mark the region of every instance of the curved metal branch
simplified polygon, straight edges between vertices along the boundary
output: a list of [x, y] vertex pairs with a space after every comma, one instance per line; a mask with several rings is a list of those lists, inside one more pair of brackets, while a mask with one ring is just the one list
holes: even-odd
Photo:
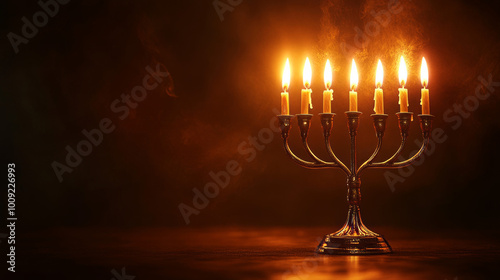
[[338, 164], [325, 162], [316, 157], [309, 148], [307, 141], [307, 133], [309, 126], [309, 121], [312, 115], [298, 115], [299, 123], [301, 130], [302, 139], [308, 153], [308, 154], [314, 158], [315, 162], [310, 162], [302, 159], [295, 155], [291, 150], [288, 143], [288, 139], [289, 131], [291, 127], [291, 119], [294, 117], [290, 115], [279, 115], [278, 118], [280, 123], [280, 127], [282, 134], [284, 148], [289, 157], [298, 164], [303, 167], [313, 169], [330, 168], [339, 167]]
[[374, 159], [378, 154], [382, 146], [382, 143], [385, 132], [386, 126], [386, 121], [389, 115], [385, 114], [372, 114], [371, 116], [373, 119], [376, 136], [378, 140], [375, 150], [371, 156], [357, 169], [356, 173], [357, 175], [372, 163]]
[[386, 165], [391, 164], [398, 158], [401, 153], [405, 145], [407, 137], [403, 136], [402, 139], [401, 143], [397, 151], [388, 159], [382, 162], [373, 163], [371, 162], [366, 166], [364, 168], [376, 166], [374, 165]]
[[[415, 155], [408, 159], [400, 162], [391, 162], [389, 161], [377, 163], [373, 163], [367, 166], [367, 167], [374, 168], [402, 168], [410, 165], [420, 157], [423, 153], [427, 147], [429, 142], [430, 141], [428, 137], [426, 137], [421, 147], [417, 153]], [[404, 143], [401, 144], [404, 145]]]
[[288, 142], [289, 141], [285, 138], [283, 141], [284, 147], [286, 152], [292, 159], [292, 160], [303, 167], [311, 169], [323, 169], [328, 168], [339, 167], [339, 166], [335, 164], [312, 162], [306, 161], [300, 158], [293, 153], [290, 148]]
[[335, 166], [338, 166], [340, 168], [349, 176], [351, 175], [351, 172], [342, 161], [339, 160], [333, 151], [329, 140], [329, 136], [325, 135], [325, 145], [327, 149], [328, 153], [332, 159], [337, 165]]
[[332, 165], [337, 165], [336, 163], [332, 162], [328, 162], [324, 161], [316, 156], [312, 151], [309, 146], [307, 141], [308, 140], [303, 138], [302, 140], [304, 148], [309, 156], [317, 163]]
[[410, 165], [420, 157], [426, 149], [430, 140], [429, 138], [425, 138], [423, 143], [419, 151], [412, 157], [406, 160], [399, 162], [398, 162], [392, 164], [391, 168], [402, 168]]
[[[382, 162], [372, 163], [373, 159], [369, 160], [362, 165], [358, 170], [359, 173], [364, 169], [374, 167], [386, 167], [392, 165], [400, 155], [405, 145], [411, 121], [412, 121], [413, 113], [409, 112], [399, 112], [397, 114], [398, 118], [401, 137], [401, 143], [399, 147], [395, 153], [388, 159]], [[384, 115], [371, 115], [374, 119], [374, 123], [378, 138], [380, 143], [385, 130], [385, 119]]]
[[358, 176], [360, 172], [365, 169], [368, 165], [372, 163], [372, 162], [379, 152], [381, 148], [382, 144], [382, 137], [378, 137], [378, 142], [374, 152], [373, 153], [370, 157], [371, 158], [367, 159], [358, 169], [357, 172]]
[[429, 115], [419, 115], [422, 134], [424, 141], [418, 152], [413, 156], [409, 159], [398, 162], [394, 162], [401, 153], [405, 144], [408, 135], [409, 121], [412, 113], [397, 113], [400, 121], [400, 125], [402, 140], [401, 144], [399, 148], [393, 156], [387, 160], [383, 162], [373, 163], [368, 164], [365, 168], [402, 168], [410, 165], [420, 157], [426, 149], [430, 140], [430, 134], [432, 127], [432, 122], [435, 116]]
[[386, 163], [393, 163], [401, 153], [405, 145], [407, 137], [402, 137], [402, 141], [397, 151], [387, 160], [382, 163], [388, 164]]

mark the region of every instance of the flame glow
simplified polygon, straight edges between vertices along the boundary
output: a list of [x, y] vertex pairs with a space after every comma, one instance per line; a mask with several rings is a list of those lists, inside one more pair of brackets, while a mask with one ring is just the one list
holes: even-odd
[[283, 74], [282, 83], [282, 87], [285, 92], [288, 90], [290, 82], [290, 68], [289, 59], [287, 58], [284, 71]]
[[325, 66], [324, 77], [325, 86], [327, 90], [329, 90], [332, 84], [332, 71], [330, 63], [328, 59]]
[[312, 74], [311, 66], [309, 60], [307, 56], [306, 60], [303, 73], [303, 82], [306, 89], [309, 89], [311, 84]]
[[376, 74], [376, 87], [379, 88], [382, 86], [383, 82], [383, 74], [384, 76], [382, 64], [380, 60], [378, 62]]
[[399, 71], [399, 80], [402, 87], [403, 89], [407, 81], [407, 70], [405, 61], [402, 55], [401, 57]]
[[356, 65], [354, 59], [352, 61], [351, 75], [350, 78], [350, 86], [351, 90], [355, 90], [358, 84], [358, 73]]
[[423, 87], [426, 88], [428, 84], [429, 78], [428, 69], [427, 64], [425, 58], [422, 59], [421, 74], [421, 79]]

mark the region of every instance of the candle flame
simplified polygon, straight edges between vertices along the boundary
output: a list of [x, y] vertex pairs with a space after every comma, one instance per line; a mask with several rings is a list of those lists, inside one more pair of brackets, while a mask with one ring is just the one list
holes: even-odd
[[306, 60], [303, 73], [303, 82], [306, 89], [309, 89], [311, 84], [312, 72], [310, 62], [309, 63], [309, 59], [307, 56]]
[[290, 68], [289, 59], [287, 58], [284, 71], [283, 74], [282, 83], [282, 87], [285, 92], [288, 90], [290, 82]]
[[354, 59], [352, 61], [351, 75], [350, 78], [350, 83], [351, 89], [353, 92], [356, 88], [358, 84], [358, 74], [356, 65]]
[[328, 59], [325, 66], [324, 77], [325, 86], [327, 90], [329, 90], [332, 84], [332, 71], [330, 63]]
[[405, 61], [402, 55], [401, 57], [399, 71], [399, 80], [402, 87], [403, 89], [407, 81], [407, 70]]
[[426, 88], [428, 84], [429, 77], [427, 64], [425, 58], [422, 59], [421, 74], [421, 79], [423, 87]]
[[383, 74], [384, 76], [382, 64], [380, 60], [378, 62], [376, 74], [376, 87], [379, 88], [382, 86], [383, 82]]

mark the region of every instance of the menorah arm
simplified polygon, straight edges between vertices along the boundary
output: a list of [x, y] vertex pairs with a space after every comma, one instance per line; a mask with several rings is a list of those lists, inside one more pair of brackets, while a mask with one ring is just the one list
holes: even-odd
[[323, 133], [325, 142], [325, 146], [330, 157], [336, 165], [340, 168], [349, 176], [351, 175], [351, 172], [344, 163], [340, 160], [338, 158], [333, 151], [333, 150], [330, 143], [330, 139], [331, 133], [333, 126], [333, 120], [335, 116], [335, 114], [329, 113], [321, 113], [323, 114], [320, 114], [322, 129], [323, 127]]
[[360, 167], [359, 171], [366, 168], [402, 168], [410, 165], [420, 157], [426, 149], [430, 140], [430, 134], [432, 127], [432, 121], [435, 116], [429, 115], [419, 115], [422, 133], [423, 138], [424, 140], [418, 152], [410, 158], [399, 162], [395, 162], [400, 155], [405, 145], [408, 134], [409, 126], [410, 119], [408, 117], [412, 113], [407, 113], [404, 115], [399, 116], [400, 120], [400, 127], [402, 140], [400, 146], [393, 156], [391, 156], [387, 161], [373, 163], [369, 163], [364, 166]]
[[378, 154], [382, 146], [382, 137], [379, 137], [378, 140], [377, 145], [374, 152], [372, 154], [358, 169], [357, 174], [358, 174], [363, 170], [370, 164], [371, 164], [374, 159]]
[[389, 163], [389, 164], [394, 162], [400, 155], [403, 150], [404, 147], [406, 143], [406, 137], [402, 137], [401, 143], [398, 149], [390, 158], [383, 162], [384, 163]]
[[325, 135], [325, 145], [327, 149], [329, 155], [336, 165], [336, 166], [340, 168], [349, 176], [351, 175], [351, 172], [343, 162], [339, 160], [332, 149], [330, 142], [329, 137]]
[[390, 165], [390, 168], [402, 168], [410, 165], [419, 158], [420, 158], [423, 153], [426, 149], [430, 140], [429, 138], [425, 138], [423, 143], [421, 147], [417, 153], [415, 155], [408, 159], [403, 161], [392, 163], [394, 164]]
[[386, 127], [386, 121], [389, 115], [385, 114], [372, 114], [371, 116], [373, 119], [374, 127], [376, 134], [377, 140], [378, 138], [377, 144], [375, 150], [369, 158], [357, 169], [356, 174], [358, 174], [370, 164], [372, 163], [374, 159], [378, 154], [382, 146], [382, 142]]
[[[405, 145], [406, 141], [406, 136], [403, 136], [401, 142], [401, 143], [397, 151], [388, 159], [382, 162], [378, 162], [374, 163], [372, 162], [374, 157], [368, 160], [358, 169], [358, 173], [367, 168], [376, 168], [387, 167], [394, 163], [394, 161], [398, 158], [402, 151]], [[379, 138], [379, 142], [380, 146], [378, 144], [376, 148], [380, 149], [381, 144], [383, 139]], [[377, 149], [374, 154], [378, 153], [379, 149], [378, 151]]]
[[[335, 161], [333, 162], [328, 162], [321, 159], [314, 154], [310, 148], [307, 141], [308, 137], [308, 133], [310, 126], [310, 122], [312, 118], [312, 115], [306, 114], [297, 114], [298, 123], [304, 148], [309, 156], [317, 163], [327, 165], [333, 167], [337, 167], [342, 169], [347, 172], [349, 170], [343, 164], [333, 153], [330, 146], [329, 155], [334, 155], [330, 157]], [[323, 120], [326, 118], [333, 120], [333, 114], [321, 114], [322, 122], [323, 127], [325, 128]], [[324, 136], [327, 141], [329, 147], [329, 140], [330, 132], [326, 133], [324, 132]]]
[[278, 117], [280, 125], [281, 133], [283, 140], [283, 144], [286, 152], [291, 159], [298, 164], [303, 167], [313, 169], [336, 168], [343, 168], [335, 162], [327, 162], [322, 160], [315, 155], [310, 148], [307, 142], [307, 136], [310, 124], [310, 120], [312, 117], [312, 115], [297, 115], [299, 127], [301, 131], [301, 135], [303, 144], [305, 149], [309, 156], [313, 158], [314, 162], [307, 161], [295, 155], [292, 151], [289, 145], [288, 140], [289, 133], [291, 126], [291, 119], [294, 117], [291, 115], [279, 115]]
[[301, 166], [306, 168], [313, 169], [322, 169], [329, 168], [338, 167], [336, 164], [332, 163], [312, 162], [304, 160], [294, 154], [291, 150], [289, 146], [288, 141], [287, 139], [284, 139], [283, 142], [285, 150], [289, 157], [295, 162]]
[[303, 138], [302, 140], [304, 148], [309, 156], [314, 160], [314, 162], [322, 164], [333, 165], [331, 166], [336, 165], [336, 164], [332, 162], [328, 162], [324, 161], [316, 156], [312, 151], [309, 146], [307, 140], [307, 138]]
[[419, 150], [415, 155], [408, 159], [403, 161], [398, 162], [394, 162], [394, 160], [400, 155], [403, 145], [404, 147], [404, 143], [403, 141], [401, 145], [397, 152], [389, 159], [383, 162], [372, 163], [367, 165], [366, 167], [369, 168], [402, 168], [410, 165], [420, 157], [423, 153], [427, 147], [429, 142], [429, 138], [424, 138], [422, 145]]

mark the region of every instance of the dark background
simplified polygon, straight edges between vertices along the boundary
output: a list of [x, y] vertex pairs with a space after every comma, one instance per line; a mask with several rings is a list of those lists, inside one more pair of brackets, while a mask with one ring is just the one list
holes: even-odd
[[[281, 77], [286, 57], [290, 58], [292, 71], [291, 94], [291, 114], [299, 113], [303, 62], [307, 55], [313, 63], [313, 114], [320, 113], [324, 62], [329, 58], [335, 69], [333, 111], [337, 114], [333, 148], [344, 161], [349, 157], [344, 113], [347, 109], [350, 60], [355, 57], [359, 72], [359, 108], [363, 113], [359, 134], [359, 160], [367, 159], [376, 144], [371, 119], [376, 61], [381, 58], [385, 69], [384, 91], [386, 111], [390, 116], [381, 159], [397, 149], [399, 138], [395, 114], [397, 110], [397, 68], [399, 56], [404, 55], [408, 63], [410, 110], [420, 114], [420, 59], [426, 56], [430, 73], [431, 112], [436, 116], [434, 127], [443, 129], [448, 137], [419, 167], [402, 170], [408, 175], [391, 190], [382, 170], [368, 171], [362, 176], [363, 218], [368, 225], [413, 228], [498, 228], [498, 143], [500, 120], [498, 116], [500, 86], [455, 130], [442, 114], [474, 93], [480, 75], [500, 81], [498, 1], [401, 1], [402, 12], [392, 16], [388, 25], [351, 53], [345, 52], [341, 45], [355, 46], [356, 27], [362, 29], [374, 19], [369, 12], [386, 10], [387, 1], [244, 1], [220, 19], [211, 1], [73, 1], [60, 7], [59, 13], [15, 54], [6, 36], [10, 31], [20, 35], [23, 16], [31, 18], [40, 8], [35, 1], [4, 1], [0, 9], [1, 33], [0, 75], [3, 126], [2, 150], [4, 166], [11, 162], [16, 163], [18, 225], [25, 231], [49, 227], [114, 226], [125, 227], [186, 226], [178, 208], [180, 202], [192, 206], [193, 188], [201, 189], [212, 180], [208, 172], [224, 170], [228, 160], [241, 162], [242, 170], [199, 215], [191, 215], [191, 226], [224, 225], [326, 225], [336, 229], [344, 222], [346, 211], [344, 174], [337, 170], [315, 171], [302, 169], [285, 156], [278, 133], [250, 163], [237, 147], [267, 127], [280, 103]], [[63, 182], [59, 182], [51, 166], [53, 160], [64, 164], [67, 144], [73, 148], [84, 138], [80, 131], [97, 128], [101, 118], [110, 117], [117, 128], [71, 172], [63, 175]], [[157, 63], [164, 65], [173, 77], [152, 92], [122, 121], [110, 110], [110, 103], [141, 83], [148, 65], [154, 68]], [[317, 116], [310, 135], [312, 148], [324, 156]], [[412, 141], [420, 136], [418, 122], [413, 122], [410, 142], [403, 155], [407, 156], [417, 147]], [[291, 143], [298, 155], [303, 155], [296, 126], [291, 135]]]

